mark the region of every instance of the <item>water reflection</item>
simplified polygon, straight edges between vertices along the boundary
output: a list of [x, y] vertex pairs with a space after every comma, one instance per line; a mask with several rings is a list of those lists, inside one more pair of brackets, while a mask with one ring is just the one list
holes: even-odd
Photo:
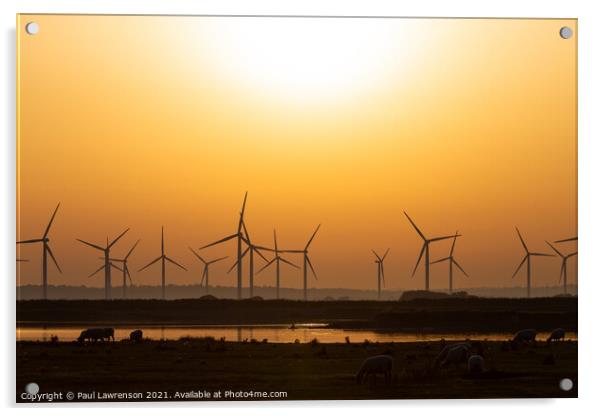
[[[238, 326], [126, 326], [115, 328], [115, 340], [128, 339], [130, 332], [136, 329], [142, 329], [146, 338], [176, 340], [182, 337], [203, 337], [210, 336], [218, 339], [223, 337], [228, 341], [250, 341], [254, 339], [261, 341], [265, 339], [269, 342], [278, 343], [291, 343], [297, 340], [302, 343], [306, 343], [315, 338], [322, 343], [346, 342], [345, 338], [349, 337], [350, 342], [362, 342], [366, 340], [373, 342], [401, 342], [436, 341], [442, 338], [449, 340], [479, 339], [498, 340], [506, 340], [511, 337], [511, 333], [462, 333], [448, 334], [436, 333], [378, 332], [367, 330], [348, 330], [327, 328], [324, 324], [297, 324], [294, 328], [284, 325]], [[84, 326], [18, 326], [16, 333], [16, 341], [49, 341], [51, 336], [56, 335], [60, 341], [71, 341], [77, 339]], [[538, 334], [538, 340], [545, 340], [550, 332], [542, 332]], [[577, 340], [577, 334], [569, 332], [565, 339]]]

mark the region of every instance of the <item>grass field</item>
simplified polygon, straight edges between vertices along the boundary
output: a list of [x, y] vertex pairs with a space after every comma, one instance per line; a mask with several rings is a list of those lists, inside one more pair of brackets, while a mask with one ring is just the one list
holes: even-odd
[[[512, 351], [503, 342], [483, 342], [487, 373], [477, 378], [467, 376], [465, 366], [434, 371], [431, 365], [441, 347], [439, 342], [377, 344], [373, 343], [330, 344], [308, 343], [272, 344], [254, 340], [237, 343], [204, 338], [193, 338], [174, 341], [146, 341], [138, 345], [128, 341], [82, 346], [72, 343], [16, 342], [17, 401], [24, 401], [21, 395], [26, 384], [33, 381], [40, 385], [40, 392], [96, 392], [96, 401], [106, 392], [142, 393], [142, 400], [186, 400], [176, 394], [193, 391], [208, 391], [214, 400], [228, 399], [227, 392], [287, 392], [277, 400], [335, 399], [414, 399], [449, 398], [577, 397], [577, 342], [568, 341], [549, 346], [544, 343]], [[386, 385], [382, 377], [369, 378], [366, 384], [358, 385], [354, 377], [365, 357], [384, 353], [391, 354], [394, 359], [392, 385]], [[564, 392], [559, 387], [559, 381], [567, 376], [576, 383], [572, 391]], [[108, 399], [103, 400], [129, 400], [116, 398]]]

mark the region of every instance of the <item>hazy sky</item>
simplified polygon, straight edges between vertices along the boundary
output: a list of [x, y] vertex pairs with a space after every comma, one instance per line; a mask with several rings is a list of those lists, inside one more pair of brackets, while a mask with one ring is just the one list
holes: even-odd
[[[102, 276], [85, 277], [100, 265], [99, 253], [75, 241], [79, 237], [99, 244], [130, 226], [130, 232], [115, 246], [114, 254], [121, 257], [138, 238], [142, 240], [130, 263], [132, 272], [159, 255], [161, 225], [165, 226], [167, 255], [188, 267], [189, 273], [168, 266], [168, 283], [198, 283], [201, 266], [188, 250], [235, 232], [243, 195], [248, 189], [247, 224], [254, 241], [270, 246], [274, 226], [282, 248], [301, 248], [317, 224], [323, 224], [309, 252], [319, 277], [310, 287], [375, 288], [375, 260], [370, 250], [392, 249], [386, 261], [386, 289], [423, 288], [423, 268], [410, 278], [422, 242], [403, 215], [405, 209], [429, 237], [461, 231], [455, 256], [471, 277], [456, 276], [455, 287], [525, 285], [524, 273], [510, 279], [523, 254], [513, 226], [519, 226], [531, 250], [552, 252], [544, 242], [577, 234], [576, 36], [566, 41], [558, 35], [562, 25], [577, 29], [575, 20], [316, 19], [302, 18], [116, 17], [25, 15], [18, 20], [18, 239], [40, 238], [56, 204], [62, 202], [50, 235], [52, 248], [64, 272], [62, 276], [50, 265], [49, 283], [102, 286]], [[19, 264], [19, 284], [40, 284], [41, 246], [21, 246], [18, 255], [31, 261]], [[558, 284], [560, 260], [537, 257], [533, 263], [533, 286]], [[212, 284], [235, 285], [236, 274], [224, 275], [232, 259], [212, 268]], [[160, 284], [159, 265], [132, 275], [136, 284]], [[447, 287], [447, 268], [442, 263], [431, 267], [431, 288]], [[282, 286], [302, 287], [302, 273], [283, 265]], [[234, 243], [205, 251], [208, 258], [234, 254]], [[255, 277], [256, 285], [274, 285], [274, 270], [267, 270]], [[447, 255], [449, 242], [432, 244], [432, 260]], [[34, 37], [24, 33], [28, 21], [38, 21], [41, 30]], [[569, 281], [574, 282], [575, 262], [570, 260]], [[288, 258], [301, 266], [301, 258], [292, 254]]]

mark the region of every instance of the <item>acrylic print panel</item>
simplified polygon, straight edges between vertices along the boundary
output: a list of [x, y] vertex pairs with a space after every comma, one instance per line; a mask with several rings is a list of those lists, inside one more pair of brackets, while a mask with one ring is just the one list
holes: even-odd
[[18, 17], [17, 401], [247, 400], [577, 397], [577, 126], [576, 93], [577, 20], [567, 19], [485, 19], [22, 15]]

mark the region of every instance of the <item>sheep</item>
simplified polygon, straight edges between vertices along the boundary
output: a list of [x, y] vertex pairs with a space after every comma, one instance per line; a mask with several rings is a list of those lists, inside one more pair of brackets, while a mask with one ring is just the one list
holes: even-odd
[[472, 347], [471, 343], [469, 342], [460, 342], [462, 343], [457, 343], [446, 345], [440, 352], [437, 356], [434, 361], [434, 366], [436, 367], [437, 366], [445, 360], [450, 350], [451, 349], [460, 346], [464, 346], [469, 349]]
[[357, 384], [362, 384], [364, 381], [366, 376], [370, 374], [375, 374], [380, 373], [384, 374], [386, 383], [390, 384], [391, 380], [391, 376], [393, 365], [393, 357], [386, 355], [378, 355], [366, 358], [362, 364], [358, 373], [356, 377]]
[[445, 367], [451, 364], [459, 365], [460, 364], [466, 362], [470, 353], [470, 348], [466, 345], [456, 345], [449, 349], [445, 358], [439, 367]]
[[484, 363], [485, 365], [484, 358], [480, 355], [471, 355], [468, 359], [467, 365], [468, 373], [471, 374], [480, 374], [484, 372]]
[[143, 331], [139, 329], [131, 332], [129, 337], [130, 341], [137, 343], [138, 343], [142, 342], [143, 338]]
[[511, 341], [513, 348], [516, 348], [524, 344], [529, 343], [536, 343], [536, 335], [537, 333], [535, 329], [523, 329], [516, 333]]
[[83, 330], [77, 340], [80, 344], [85, 342], [86, 340], [93, 341], [95, 343], [99, 340], [104, 341], [106, 340], [107, 342], [112, 339], [114, 341], [114, 328], [88, 328], [90, 329]]
[[553, 341], [558, 341], [563, 340], [564, 342], [565, 334], [565, 330], [562, 328], [555, 328], [550, 334], [547, 340], [548, 345], [549, 344]]

